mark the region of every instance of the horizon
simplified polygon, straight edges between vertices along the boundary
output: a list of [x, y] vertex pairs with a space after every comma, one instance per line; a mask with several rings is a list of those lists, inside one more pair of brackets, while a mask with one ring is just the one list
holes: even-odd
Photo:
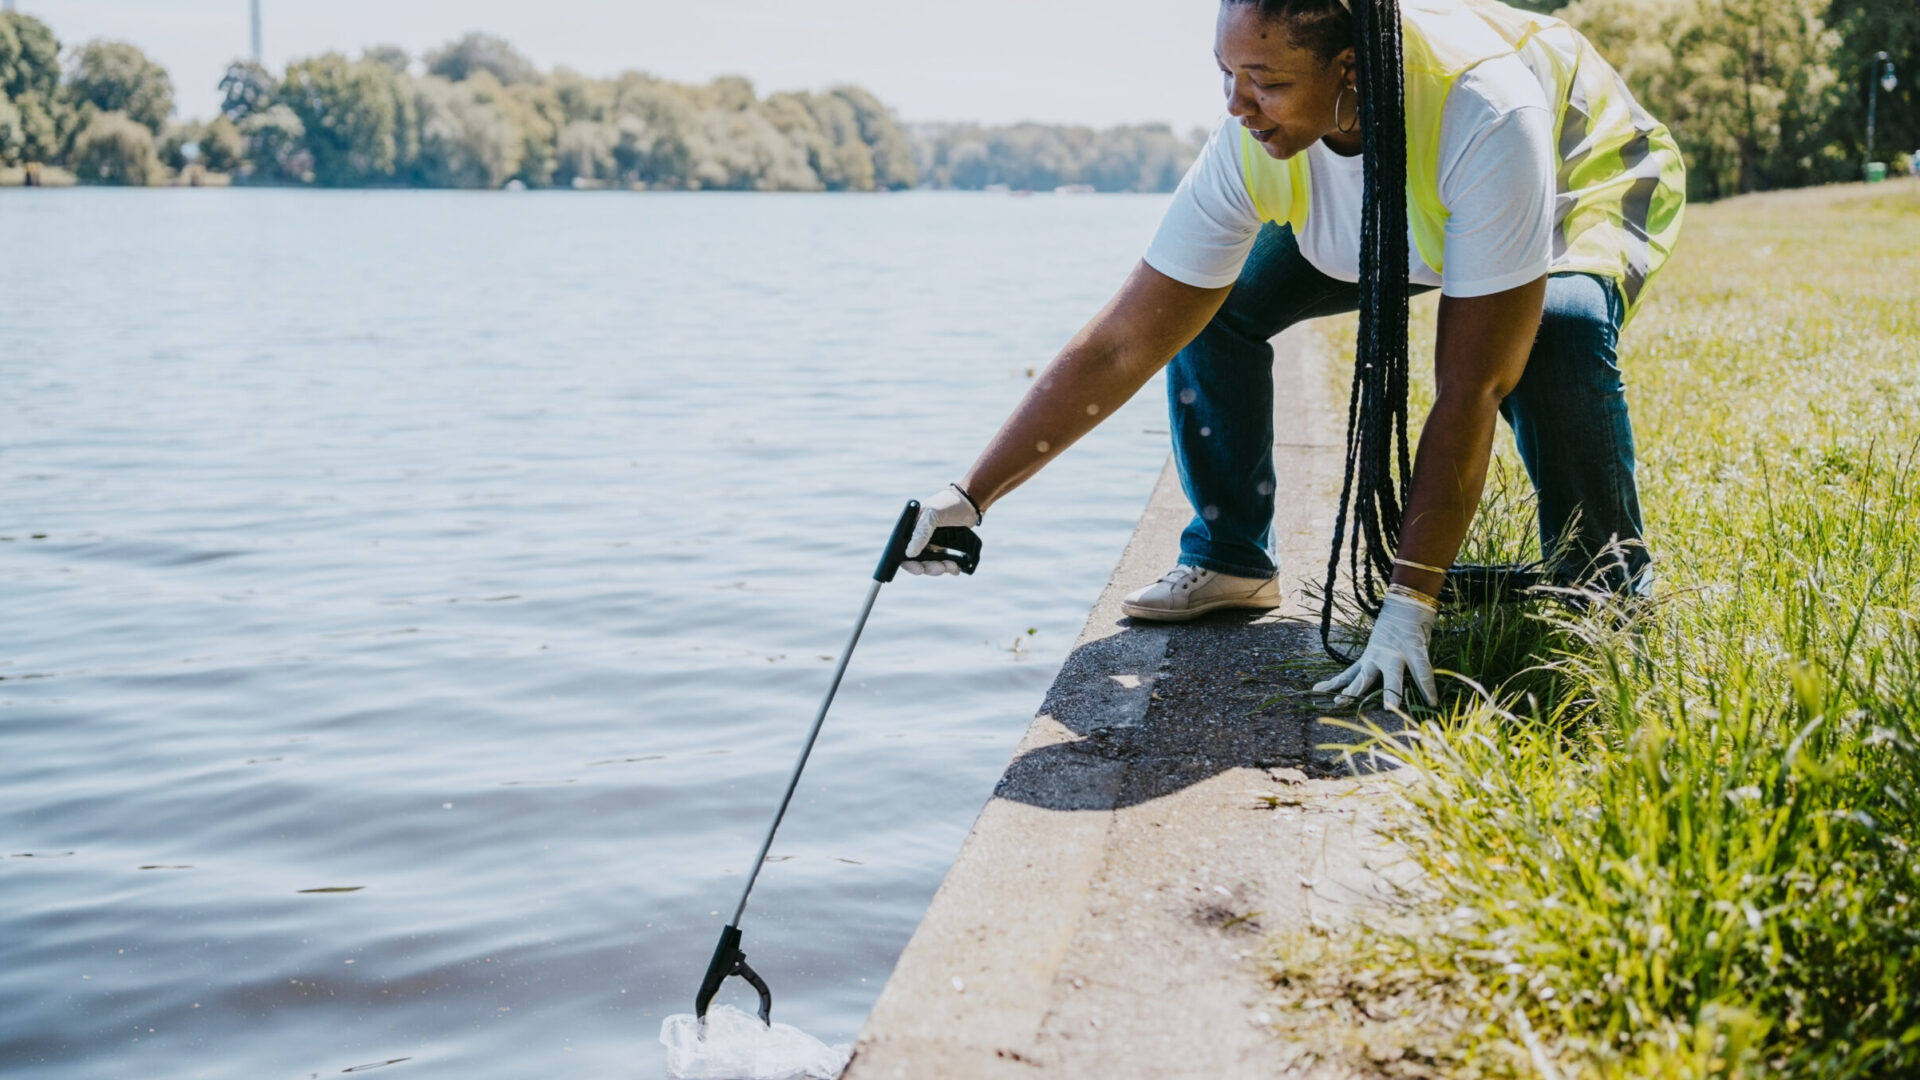
[[[1044, 6], [985, 0], [963, 9], [901, 11], [862, 0], [820, 0], [800, 14], [773, 0], [742, 0], [693, 8], [666, 4], [613, 5], [597, 0], [566, 0], [534, 9], [493, 0], [425, 0], [376, 8], [372, 0], [343, 0], [320, 11], [262, 2], [263, 63], [277, 74], [291, 60], [333, 51], [355, 57], [372, 45], [399, 44], [417, 61], [426, 52], [475, 30], [503, 37], [545, 71], [564, 66], [598, 78], [639, 70], [671, 81], [701, 84], [723, 75], [743, 75], [759, 94], [853, 82], [880, 97], [905, 124], [1030, 123], [1096, 127], [1164, 122], [1181, 135], [1213, 124], [1223, 111], [1211, 50], [1214, 5], [1068, 0]], [[130, 42], [166, 68], [174, 83], [176, 120], [207, 120], [218, 112], [218, 82], [228, 64], [250, 54], [248, 0], [21, 0], [15, 9], [48, 24], [66, 50], [97, 37]], [[814, 42], [803, 52], [790, 45], [805, 34]]]

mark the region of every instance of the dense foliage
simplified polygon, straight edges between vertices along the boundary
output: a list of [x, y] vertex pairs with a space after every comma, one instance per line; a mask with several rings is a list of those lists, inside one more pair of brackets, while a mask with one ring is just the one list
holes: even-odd
[[1509, 0], [1518, 6], [1556, 13], [1581, 29], [1627, 78], [1641, 104], [1671, 127], [1689, 159], [1691, 197], [1700, 198], [1858, 178], [1866, 156], [1865, 137], [1874, 55], [1885, 50], [1893, 61], [1902, 85], [1877, 92], [1875, 160], [1899, 165], [1898, 156], [1920, 149], [1920, 7], [1907, 0]]
[[596, 80], [562, 68], [545, 75], [500, 39], [474, 34], [427, 55], [419, 76], [402, 50], [377, 46], [355, 61], [335, 52], [292, 62], [279, 79], [251, 64], [235, 64], [223, 81], [223, 114], [242, 134], [243, 174], [251, 178], [342, 186], [386, 184], [485, 188], [508, 184], [752, 190], [867, 190], [911, 187], [916, 180], [906, 138], [881, 102], [859, 88], [844, 86], [819, 94], [776, 94], [762, 100], [746, 80], [728, 76], [701, 87], [678, 84], [636, 73]]
[[71, 156], [74, 171], [88, 182], [134, 186], [146, 186], [160, 179], [160, 165], [151, 133], [145, 126], [121, 110], [98, 113], [76, 138]]
[[[58, 43], [45, 25], [28, 16], [0, 13], [0, 166], [31, 162], [68, 166], [85, 182], [139, 183], [162, 178], [150, 158], [176, 172], [196, 165], [250, 182], [491, 188], [514, 182], [534, 186], [807, 191], [889, 191], [917, 185], [977, 188], [995, 184], [1034, 189], [1083, 184], [1111, 191], [1170, 191], [1193, 157], [1193, 148], [1163, 127], [1122, 127], [1109, 132], [1032, 125], [930, 129], [916, 140], [874, 95], [856, 86], [759, 96], [750, 82], [734, 75], [695, 87], [632, 71], [600, 80], [562, 68], [544, 73], [503, 39], [475, 32], [430, 52], [418, 63], [395, 45], [373, 46], [355, 60], [336, 52], [295, 60], [277, 75], [253, 63], [235, 62], [220, 82], [221, 115], [209, 123], [168, 123], [174, 92], [166, 73], [130, 44], [95, 41], [76, 48], [63, 74]], [[149, 130], [148, 147], [125, 129], [127, 118]], [[90, 155], [84, 168], [76, 155], [84, 144]], [[82, 137], [104, 115], [100, 132]]]
[[[876, 97], [856, 86], [760, 96], [746, 79], [727, 76], [696, 87], [635, 72], [595, 79], [563, 68], [545, 72], [498, 37], [472, 33], [415, 60], [395, 45], [373, 46], [356, 59], [335, 53], [295, 60], [279, 75], [249, 63], [234, 63], [221, 82], [221, 118], [209, 123], [169, 123], [175, 90], [166, 72], [132, 45], [95, 40], [63, 53], [49, 27], [29, 16], [0, 12], [0, 167], [36, 162], [73, 168], [83, 179], [151, 177], [196, 166], [251, 182], [492, 187], [499, 185], [810, 191], [881, 190], [916, 186], [1047, 190], [1073, 184], [1105, 191], [1166, 191], [1174, 186], [1194, 156], [1194, 143], [1157, 124], [1095, 130], [1034, 124], [902, 126]], [[1876, 157], [1893, 163], [1920, 145], [1920, 8], [1904, 0], [1518, 0], [1524, 6], [1557, 12], [1582, 28], [1624, 73], [1644, 105], [1673, 128], [1689, 158], [1691, 194], [1699, 198], [1857, 177], [1862, 159], [1873, 55], [1885, 49], [1904, 78], [1893, 92], [1878, 91]], [[160, 167], [149, 169], [138, 139], [112, 114], [147, 130]], [[85, 140], [90, 167], [77, 168], [82, 139], [97, 123], [105, 126]]]
[[75, 52], [65, 86], [70, 100], [80, 112], [119, 112], [156, 134], [161, 131], [173, 109], [173, 85], [167, 72], [132, 45], [117, 42], [93, 41], [79, 47]]

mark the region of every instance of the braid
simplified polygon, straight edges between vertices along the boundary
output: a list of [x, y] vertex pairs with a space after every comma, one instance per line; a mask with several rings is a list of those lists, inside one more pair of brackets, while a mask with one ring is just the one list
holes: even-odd
[[[1359, 293], [1359, 326], [1345, 444], [1345, 471], [1322, 599], [1320, 627], [1323, 646], [1336, 660], [1352, 662], [1331, 645], [1331, 628], [1343, 543], [1347, 549], [1351, 590], [1360, 609], [1376, 616], [1392, 575], [1412, 470], [1408, 434], [1409, 351], [1409, 275], [1406, 129], [1400, 0], [1223, 0], [1255, 7], [1265, 18], [1284, 21], [1295, 44], [1327, 62], [1350, 45], [1355, 50], [1364, 177]], [[1474, 603], [1517, 600], [1541, 578], [1541, 563], [1520, 566], [1454, 566], [1448, 572], [1442, 598]]]
[[[1342, 542], [1346, 541], [1353, 598], [1365, 612], [1376, 615], [1393, 568], [1411, 468], [1407, 430], [1409, 365], [1408, 329], [1409, 295], [1406, 194], [1407, 172], [1399, 0], [1354, 0], [1353, 11], [1364, 177], [1359, 294], [1359, 328], [1346, 441], [1346, 469], [1322, 603], [1321, 636], [1328, 653], [1345, 660], [1331, 645], [1330, 632]], [[1350, 506], [1355, 528], [1348, 535]]]
[[1364, 178], [1359, 294], [1359, 328], [1345, 446], [1345, 473], [1321, 608], [1321, 641], [1331, 655], [1344, 660], [1329, 642], [1342, 545], [1346, 544], [1353, 594], [1363, 611], [1376, 615], [1392, 571], [1411, 469], [1407, 432], [1409, 288], [1406, 159], [1401, 20], [1398, 0], [1224, 0], [1256, 8], [1264, 18], [1284, 23], [1295, 44], [1327, 62], [1347, 47], [1355, 49]]

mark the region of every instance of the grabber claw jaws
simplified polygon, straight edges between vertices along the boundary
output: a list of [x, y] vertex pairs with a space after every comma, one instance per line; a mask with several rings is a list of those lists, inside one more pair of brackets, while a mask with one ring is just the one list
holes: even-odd
[[747, 981], [757, 992], [760, 1004], [758, 1014], [763, 1024], [770, 1025], [771, 993], [766, 983], [746, 962], [744, 952], [740, 949], [741, 931], [735, 926], [727, 925], [723, 931], [696, 998], [696, 1017], [703, 1021], [713, 1000], [727, 977], [738, 975]]

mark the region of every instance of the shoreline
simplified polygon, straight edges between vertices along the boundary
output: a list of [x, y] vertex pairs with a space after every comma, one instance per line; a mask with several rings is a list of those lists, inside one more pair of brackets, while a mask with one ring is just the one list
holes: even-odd
[[1138, 624], [1119, 616], [1119, 599], [1171, 566], [1190, 512], [1170, 461], [1078, 640], [885, 987], [857, 1041], [847, 1080], [1000, 1076], [1257, 1077], [1285, 1075], [1262, 1008], [1268, 992], [1253, 963], [1267, 934], [1375, 908], [1410, 872], [1372, 829], [1382, 800], [1367, 795], [1392, 774], [1356, 778], [1344, 754], [1323, 747], [1349, 738], [1320, 721], [1301, 674], [1274, 675], [1274, 664], [1318, 651], [1317, 621], [1298, 585], [1323, 563], [1342, 463], [1320, 347], [1306, 327], [1276, 338], [1276, 425], [1281, 481], [1275, 525], [1287, 600], [1276, 611], [1219, 613], [1187, 624]]

